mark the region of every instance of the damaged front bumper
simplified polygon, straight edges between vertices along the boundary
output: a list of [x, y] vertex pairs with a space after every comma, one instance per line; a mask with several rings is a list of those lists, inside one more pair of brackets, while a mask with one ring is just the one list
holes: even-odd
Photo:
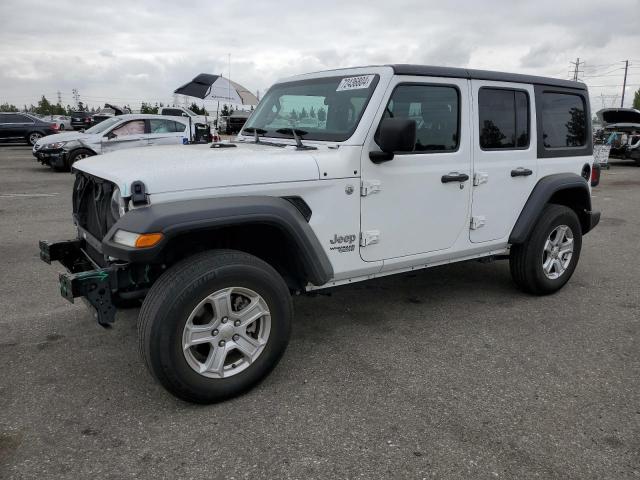
[[110, 265], [106, 267], [101, 267], [94, 262], [86, 252], [85, 240], [79, 239], [58, 242], [39, 241], [40, 259], [49, 264], [54, 261], [60, 262], [68, 271], [59, 275], [60, 295], [73, 304], [75, 298], [83, 299], [100, 325], [106, 327], [110, 326], [114, 322], [117, 309], [117, 301], [140, 298], [147, 292], [149, 283], [148, 269], [143, 266], [133, 266], [128, 263]]

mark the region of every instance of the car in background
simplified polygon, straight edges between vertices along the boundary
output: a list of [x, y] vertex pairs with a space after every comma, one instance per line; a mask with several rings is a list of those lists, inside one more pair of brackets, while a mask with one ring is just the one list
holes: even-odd
[[71, 126], [73, 130], [81, 130], [89, 128], [92, 126], [92, 113], [85, 111], [77, 111], [71, 113]]
[[225, 127], [226, 134], [231, 135], [239, 133], [250, 116], [251, 112], [247, 111], [238, 110], [229, 115], [226, 120], [226, 129]]
[[22, 140], [33, 146], [43, 137], [58, 133], [57, 125], [41, 119], [31, 114], [16, 112], [0, 112], [0, 141], [13, 140]]
[[132, 113], [129, 109], [125, 107], [116, 106], [111, 104], [105, 103], [105, 107], [97, 113], [92, 116], [92, 124], [95, 125], [107, 119], [112, 117]]
[[121, 149], [140, 147], [152, 145], [166, 145], [187, 143], [190, 136], [188, 119], [181, 117], [171, 117], [148, 114], [126, 114], [109, 118], [83, 132], [66, 132], [45, 138], [35, 144], [32, 151], [37, 160], [59, 171], [69, 170], [73, 163], [80, 159]]
[[52, 123], [55, 123], [60, 131], [68, 130], [72, 129], [70, 117], [62, 115], [49, 115], [43, 119]]
[[213, 125], [214, 119], [212, 116], [199, 115], [187, 108], [181, 107], [159, 107], [158, 112], [159, 115], [168, 116], [183, 116], [188, 119], [190, 118], [193, 125], [197, 124], [208, 125]]

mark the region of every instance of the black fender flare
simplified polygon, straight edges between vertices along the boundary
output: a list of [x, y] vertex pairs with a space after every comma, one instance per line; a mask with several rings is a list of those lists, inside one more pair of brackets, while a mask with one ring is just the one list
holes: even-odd
[[585, 234], [597, 224], [599, 219], [599, 212], [591, 212], [591, 193], [587, 182], [582, 176], [571, 173], [561, 173], [547, 176], [540, 179], [533, 189], [516, 222], [509, 237], [509, 244], [521, 244], [527, 240], [539, 218], [546, 204], [562, 192], [566, 192], [569, 197], [560, 203], [566, 204], [575, 210], [580, 220], [583, 234]]
[[[118, 259], [132, 262], [151, 263], [161, 255], [163, 249], [171, 239], [182, 234], [200, 230], [207, 230], [236, 225], [249, 224], [265, 224], [277, 227], [294, 242], [298, 248], [301, 262], [309, 281], [315, 285], [326, 284], [333, 276], [333, 268], [316, 235], [300, 211], [289, 201], [283, 198], [268, 196], [242, 196], [187, 200], [151, 205], [131, 210], [116, 222], [105, 236], [102, 242], [103, 253]], [[118, 229], [136, 233], [163, 233], [163, 239], [154, 247], [139, 249], [124, 246], [113, 242], [113, 236]]]

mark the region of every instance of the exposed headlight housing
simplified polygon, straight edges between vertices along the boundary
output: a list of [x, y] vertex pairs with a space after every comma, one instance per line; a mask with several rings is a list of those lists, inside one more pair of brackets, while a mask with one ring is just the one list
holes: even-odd
[[163, 234], [159, 233], [147, 233], [143, 234], [131, 232], [119, 229], [115, 233], [112, 239], [114, 243], [133, 248], [146, 248], [154, 246], [160, 242], [163, 238]]
[[43, 145], [43, 147], [41, 148], [48, 149], [58, 149], [63, 147], [67, 142], [65, 141], [60, 141], [62, 142], [57, 142]]
[[111, 213], [114, 219], [118, 219], [122, 217], [126, 212], [126, 204], [124, 200], [121, 195], [119, 188], [115, 187], [112, 194], [111, 199], [110, 205]]

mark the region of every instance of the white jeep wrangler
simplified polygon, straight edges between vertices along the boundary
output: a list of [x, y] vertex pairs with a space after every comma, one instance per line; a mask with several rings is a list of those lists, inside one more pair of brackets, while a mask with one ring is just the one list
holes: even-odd
[[578, 262], [583, 236], [598, 223], [600, 213], [592, 211], [589, 178], [593, 158], [588, 93], [583, 83], [539, 77], [462, 69], [409, 65], [390, 65], [336, 70], [297, 76], [279, 82], [269, 90], [235, 141], [207, 146], [171, 146], [119, 151], [77, 162], [72, 208], [79, 236], [67, 242], [40, 242], [40, 255], [47, 263], [58, 259], [69, 271], [60, 275], [61, 294], [70, 301], [83, 296], [93, 308], [99, 325], [112, 324], [117, 309], [143, 300], [139, 316], [140, 351], [154, 377], [173, 394], [189, 401], [207, 403], [230, 397], [251, 387], [273, 369], [288, 343], [293, 314], [291, 295], [447, 263], [483, 257], [508, 257], [514, 282], [525, 292], [541, 295], [555, 292], [569, 280]]

